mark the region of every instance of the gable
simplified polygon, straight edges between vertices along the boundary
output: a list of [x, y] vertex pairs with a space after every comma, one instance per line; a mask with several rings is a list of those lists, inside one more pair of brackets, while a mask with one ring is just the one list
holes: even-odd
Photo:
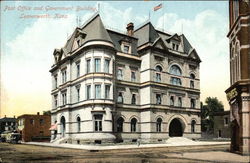
[[198, 61], [201, 62], [201, 61], [195, 49], [191, 49], [188, 55], [188, 57]]
[[160, 48], [158, 49], [166, 50], [167, 48], [162, 39], [159, 37], [158, 40], [157, 38], [153, 44], [153, 47]]

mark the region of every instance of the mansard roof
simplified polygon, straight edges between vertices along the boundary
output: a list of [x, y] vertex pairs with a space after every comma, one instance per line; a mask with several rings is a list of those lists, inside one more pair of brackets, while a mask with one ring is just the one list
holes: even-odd
[[[155, 29], [153, 25], [148, 21], [137, 29], [135, 30], [134, 34], [138, 39], [138, 47], [139, 47], [147, 43], [151, 43], [152, 46], [155, 42], [157, 40], [161, 39], [163, 42], [165, 47], [171, 49], [171, 47], [170, 40], [174, 40], [173, 39], [179, 42], [180, 42], [181, 45], [183, 45], [183, 52], [188, 55], [190, 55], [191, 51], [193, 51], [193, 48], [187, 39], [184, 35], [185, 34], [178, 35], [177, 33], [173, 34], [168, 33]], [[200, 62], [200, 60], [196, 52], [197, 51], [193, 52], [196, 53], [196, 57]]]
[[146, 22], [146, 23], [134, 31], [134, 36], [138, 38], [138, 47], [147, 43], [153, 43], [158, 37], [159, 39], [159, 34], [157, 33], [155, 29], [151, 23], [152, 22]]
[[103, 41], [107, 41], [113, 43], [108, 33], [103, 24], [99, 14], [97, 13], [91, 17], [84, 25], [75, 29], [73, 33], [67, 41], [64, 47], [63, 48], [63, 52], [67, 54], [68, 53], [72, 51], [73, 44], [75, 39], [78, 35], [84, 35], [84, 39], [83, 40], [82, 45], [90, 41], [99, 40]]
[[172, 34], [155, 29], [151, 22], [149, 20], [135, 30], [134, 31], [134, 35], [132, 36], [108, 29], [105, 28], [100, 16], [98, 12], [92, 16], [88, 21], [80, 27], [77, 27], [67, 41], [64, 47], [60, 49], [56, 49], [53, 53], [60, 52], [59, 59], [60, 61], [63, 55], [65, 58], [69, 53], [73, 51], [73, 46], [76, 38], [80, 37], [82, 38], [81, 45], [82, 47], [86, 43], [90, 41], [94, 41], [96, 40], [100, 41], [104, 41], [112, 43], [117, 51], [121, 51], [121, 42], [125, 41], [131, 43], [132, 50], [132, 54], [138, 54], [138, 48], [142, 47], [149, 43], [150, 46], [157, 46], [158, 48], [162, 48], [166, 50], [172, 49], [172, 40], [179, 42], [180, 46], [182, 47], [180, 51], [188, 56], [186, 57], [200, 61], [200, 59], [197, 53], [183, 34], [180, 35], [176, 34]]

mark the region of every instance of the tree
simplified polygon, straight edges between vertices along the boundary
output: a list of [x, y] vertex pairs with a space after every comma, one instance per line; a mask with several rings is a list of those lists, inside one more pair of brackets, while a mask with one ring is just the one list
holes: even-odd
[[51, 115], [51, 111], [49, 110], [45, 111], [43, 111], [43, 115]]
[[209, 132], [213, 131], [214, 125], [214, 115], [215, 113], [224, 111], [224, 107], [221, 101], [220, 101], [215, 97], [207, 97], [205, 101], [205, 105], [204, 106], [201, 102], [201, 130], [204, 131]]

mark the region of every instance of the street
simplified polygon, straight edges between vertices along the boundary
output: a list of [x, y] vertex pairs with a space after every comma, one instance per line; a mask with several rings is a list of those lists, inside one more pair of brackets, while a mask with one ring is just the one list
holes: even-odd
[[14, 144], [0, 143], [0, 157], [2, 162], [41, 162], [70, 162], [93, 163], [150, 163], [157, 162], [155, 163], [172, 162], [213, 162], [217, 161], [222, 162], [248, 162], [247, 157], [234, 154], [227, 152], [229, 145], [219, 145], [201, 146], [164, 147], [154, 148], [132, 149], [113, 150], [91, 151], [75, 149], [59, 148], [48, 147], [31, 145], [21, 144]]

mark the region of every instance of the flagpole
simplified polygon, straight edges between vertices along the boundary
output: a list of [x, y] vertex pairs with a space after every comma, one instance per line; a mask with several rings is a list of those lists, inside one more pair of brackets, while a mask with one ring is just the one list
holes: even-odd
[[162, 2], [163, 8], [163, 32], [165, 32], [165, 6], [164, 1]]

